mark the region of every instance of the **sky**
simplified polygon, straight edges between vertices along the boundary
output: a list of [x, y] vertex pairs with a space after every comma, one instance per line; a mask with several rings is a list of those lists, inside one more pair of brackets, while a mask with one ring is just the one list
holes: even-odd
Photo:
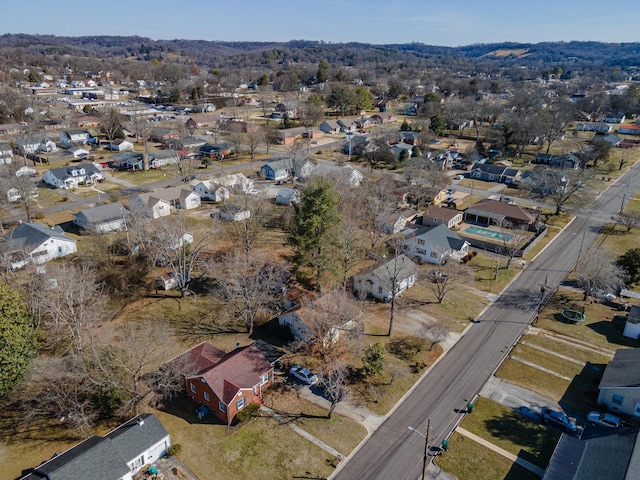
[[377, 44], [420, 42], [428, 45], [459, 46], [481, 43], [509, 42], [536, 43], [547, 41], [598, 41], [615, 43], [640, 41], [640, 12], [636, 0], [620, 0], [608, 2], [603, 0], [457, 0], [453, 1], [439, 0], [245, 0], [233, 2], [226, 0], [111, 0], [106, 2], [24, 0], [4, 3], [0, 20], [0, 33], [51, 34], [69, 36], [97, 35], [140, 36], [156, 39], [192, 39], [226, 41], [283, 41], [304, 39], [337, 43], [350, 41]]

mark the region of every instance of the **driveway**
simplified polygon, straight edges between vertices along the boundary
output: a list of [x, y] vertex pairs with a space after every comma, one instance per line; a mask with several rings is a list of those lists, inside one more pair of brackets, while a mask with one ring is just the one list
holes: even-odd
[[[159, 478], [163, 478], [165, 480], [199, 480], [188, 468], [174, 457], [164, 457], [155, 463], [154, 466], [159, 470]], [[151, 477], [140, 472], [135, 477], [135, 479], [142, 479], [149, 478]]]

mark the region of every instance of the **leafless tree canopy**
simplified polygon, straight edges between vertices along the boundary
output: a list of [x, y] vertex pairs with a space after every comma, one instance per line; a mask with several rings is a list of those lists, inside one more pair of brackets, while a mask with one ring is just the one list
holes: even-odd
[[593, 247], [586, 252], [577, 264], [575, 272], [577, 285], [584, 291], [584, 300], [586, 300], [590, 292], [599, 290], [608, 291], [616, 291], [623, 286], [626, 276], [625, 272], [614, 261], [614, 256], [608, 251], [601, 247]]

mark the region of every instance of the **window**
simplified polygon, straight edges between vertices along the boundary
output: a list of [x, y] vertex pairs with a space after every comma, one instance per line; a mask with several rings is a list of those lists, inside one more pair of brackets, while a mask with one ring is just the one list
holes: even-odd
[[268, 371], [267, 373], [263, 374], [261, 377], [260, 385], [263, 385], [269, 381], [269, 379], [270, 375]]
[[205, 391], [203, 394], [204, 398], [204, 400], [208, 402], [210, 399], [209, 393]]
[[223, 413], [226, 412], [226, 405], [220, 401], [218, 407], [219, 411]]
[[384, 287], [380, 286], [378, 288], [378, 293], [381, 294], [383, 293], [383, 288]]
[[195, 384], [191, 383], [190, 385], [190, 389], [192, 393], [197, 393], [197, 390]]
[[245, 405], [246, 404], [246, 400], [245, 397], [241, 397], [236, 403], [236, 408], [237, 410], [241, 410]]
[[421, 245], [425, 245], [425, 240], [423, 239], [418, 239], [418, 244]]
[[436, 252], [431, 252], [430, 255], [431, 258], [437, 258], [438, 256]]
[[417, 253], [421, 255], [425, 255], [426, 254], [426, 250], [418, 248], [417, 251]]
[[618, 394], [614, 394], [612, 397], [612, 403], [616, 405], [622, 405], [624, 398], [623, 396]]

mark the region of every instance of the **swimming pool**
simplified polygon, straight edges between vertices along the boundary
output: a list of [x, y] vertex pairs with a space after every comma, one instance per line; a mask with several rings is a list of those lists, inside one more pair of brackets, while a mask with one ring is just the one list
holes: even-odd
[[513, 239], [514, 235], [512, 234], [497, 231], [488, 229], [483, 227], [473, 226], [468, 226], [464, 231], [470, 234], [496, 240], [509, 242]]

